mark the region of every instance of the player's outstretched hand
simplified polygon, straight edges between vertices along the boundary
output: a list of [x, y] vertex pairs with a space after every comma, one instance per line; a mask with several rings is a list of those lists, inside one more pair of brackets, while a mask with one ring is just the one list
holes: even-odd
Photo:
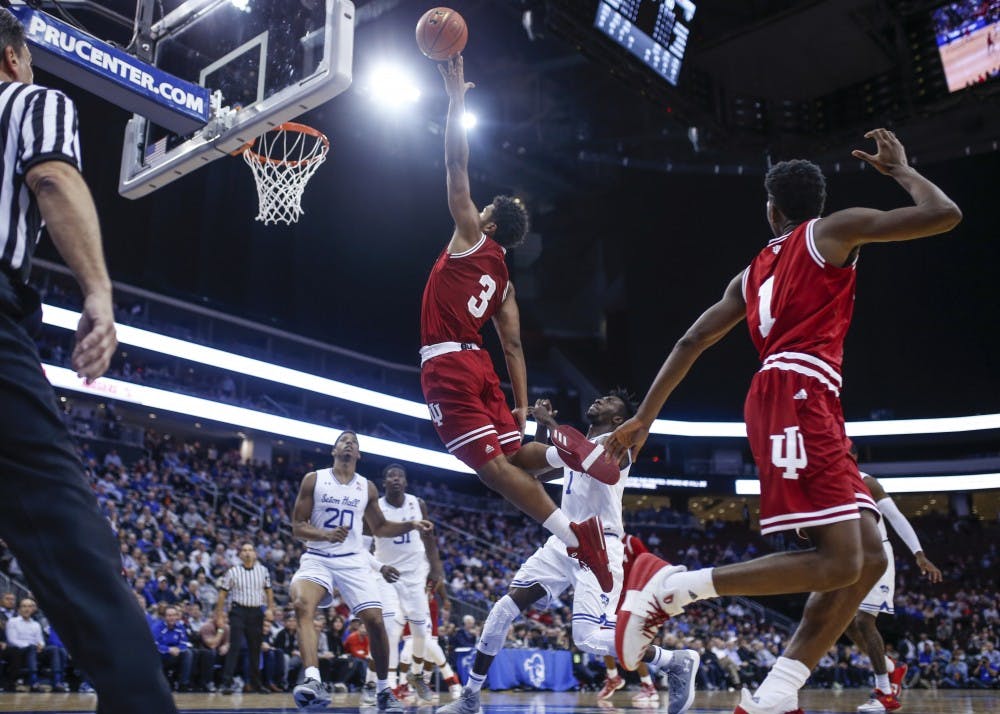
[[382, 577], [389, 583], [394, 583], [399, 579], [400, 575], [399, 571], [395, 568], [389, 565], [383, 565], [380, 570]]
[[942, 572], [921, 552], [915, 556], [917, 564], [921, 571], [928, 579], [932, 583], [940, 583], [942, 580]]
[[466, 82], [464, 78], [464, 61], [462, 55], [458, 54], [447, 61], [437, 65], [439, 71], [444, 79], [446, 91], [449, 97], [461, 97], [470, 89], [474, 88], [475, 84], [471, 82]]
[[332, 543], [340, 543], [344, 541], [349, 534], [349, 530], [343, 526], [339, 526], [328, 532], [327, 540]]
[[621, 464], [629, 457], [633, 462], [649, 436], [649, 425], [633, 417], [622, 424], [613, 432], [605, 444], [605, 448], [612, 461]]
[[535, 404], [530, 410], [531, 415], [534, 417], [535, 421], [549, 429], [553, 429], [559, 426], [555, 419], [559, 412], [553, 409], [552, 402], [548, 399], [538, 399]]
[[414, 522], [414, 530], [418, 530], [422, 533], [429, 533], [433, 532], [434, 528], [433, 523], [428, 520], [419, 520]]
[[866, 133], [864, 138], [875, 139], [877, 152], [874, 156], [863, 151], [859, 150], [852, 151], [852, 156], [867, 162], [883, 174], [889, 175], [894, 171], [908, 166], [904, 147], [892, 131], [883, 128], [879, 128]]
[[81, 316], [76, 333], [76, 342], [71, 358], [71, 363], [78, 376], [83, 377], [89, 385], [105, 373], [115, 352], [117, 345], [111, 293], [92, 293], [85, 298]]

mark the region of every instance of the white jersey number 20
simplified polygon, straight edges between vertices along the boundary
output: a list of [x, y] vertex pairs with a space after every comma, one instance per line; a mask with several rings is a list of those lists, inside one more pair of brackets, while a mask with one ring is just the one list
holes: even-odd
[[470, 297], [468, 301], [468, 308], [471, 314], [477, 318], [481, 318], [485, 313], [490, 300], [496, 292], [497, 285], [494, 279], [489, 275], [484, 274], [480, 277], [479, 282], [484, 288], [479, 295]]

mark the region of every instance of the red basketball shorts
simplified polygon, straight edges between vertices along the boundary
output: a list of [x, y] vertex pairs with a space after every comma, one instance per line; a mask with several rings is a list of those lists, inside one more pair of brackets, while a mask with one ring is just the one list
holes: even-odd
[[840, 399], [818, 379], [795, 372], [772, 369], [755, 374], [745, 404], [745, 417], [750, 445], [758, 468], [761, 490], [761, 534], [804, 528], [860, 518], [859, 508], [869, 508], [878, 514], [878, 510], [860, 475], [856, 462], [850, 457]]
[[421, 371], [422, 389], [436, 430], [448, 451], [474, 470], [502, 454], [512, 454], [520, 449], [522, 435], [508, 405], [488, 352], [484, 350], [463, 350], [440, 355], [425, 362]]

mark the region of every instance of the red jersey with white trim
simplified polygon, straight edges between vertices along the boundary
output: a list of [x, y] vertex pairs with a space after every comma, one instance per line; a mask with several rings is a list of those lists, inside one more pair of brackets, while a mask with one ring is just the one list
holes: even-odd
[[[817, 249], [813, 236], [814, 219], [799, 225], [789, 234], [771, 240], [752, 262], [743, 274], [743, 295], [746, 303], [748, 327], [761, 359], [765, 363], [784, 360], [799, 362], [804, 369], [811, 369], [825, 375], [839, 391], [844, 342], [853, 314], [856, 279], [855, 262], [845, 268], [837, 267], [826, 262]], [[802, 358], [803, 354], [822, 361], [837, 373], [831, 376], [822, 364]]]
[[423, 294], [421, 314], [421, 340], [423, 346], [446, 342], [473, 343], [482, 347], [481, 329], [494, 316], [507, 293], [509, 277], [504, 248], [484, 234], [479, 242], [467, 251], [453, 254], [443, 251], [432, 269]]

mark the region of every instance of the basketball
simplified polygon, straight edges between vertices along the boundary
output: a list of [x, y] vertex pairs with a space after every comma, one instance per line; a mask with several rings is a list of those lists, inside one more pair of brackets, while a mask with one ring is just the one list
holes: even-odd
[[416, 41], [422, 53], [429, 58], [436, 61], [445, 61], [460, 53], [465, 48], [468, 37], [468, 31], [465, 19], [457, 12], [447, 7], [437, 7], [426, 12], [419, 20], [416, 27]]

